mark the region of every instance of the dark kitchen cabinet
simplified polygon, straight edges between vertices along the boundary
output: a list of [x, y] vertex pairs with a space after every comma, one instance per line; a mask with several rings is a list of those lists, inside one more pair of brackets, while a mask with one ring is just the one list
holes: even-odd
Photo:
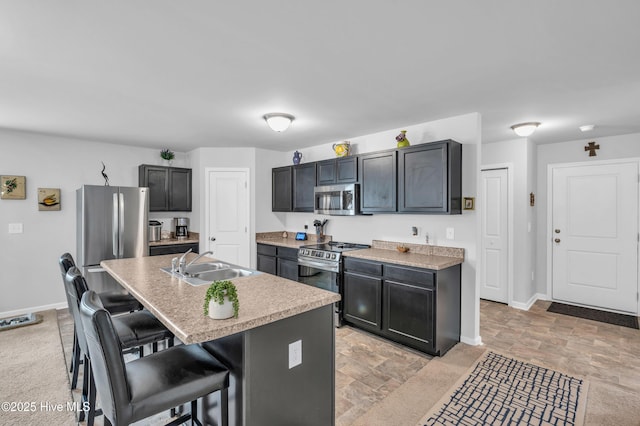
[[343, 312], [344, 316], [344, 320], [363, 329], [379, 333], [382, 325], [381, 305], [380, 303], [382, 292], [382, 279], [377, 277], [373, 277], [351, 272], [344, 272], [343, 286], [344, 296]]
[[313, 212], [314, 208], [314, 188], [316, 185], [316, 162], [293, 166], [293, 211], [298, 212]]
[[170, 167], [150, 165], [139, 165], [139, 186], [144, 187], [149, 187], [149, 211], [153, 212], [162, 211], [192, 211], [192, 170], [187, 168]]
[[186, 252], [191, 249], [193, 253], [199, 253], [199, 243], [186, 243], [184, 244], [173, 244], [153, 246], [149, 246], [149, 255], [152, 256], [170, 254], [182, 254]]
[[263, 272], [275, 275], [277, 274], [277, 268], [276, 255], [277, 251], [275, 246], [263, 244], [257, 244], [257, 270]]
[[358, 173], [361, 188], [360, 207], [362, 213], [372, 213], [395, 212], [397, 208], [396, 192], [397, 188], [397, 154], [396, 150], [388, 150], [359, 156]]
[[349, 156], [317, 162], [317, 185], [330, 185], [338, 183], [352, 183], [357, 182], [358, 177], [357, 173], [358, 167], [358, 157], [354, 156]]
[[257, 269], [260, 271], [297, 281], [298, 279], [297, 249], [288, 247], [276, 246], [267, 244], [257, 243]]
[[286, 166], [272, 169], [272, 211], [288, 212], [292, 211], [292, 166]]
[[433, 355], [441, 356], [460, 340], [460, 264], [438, 271], [352, 258], [346, 256], [344, 262], [344, 322], [372, 332], [396, 342]]
[[398, 150], [398, 212], [408, 213], [461, 214], [461, 144], [451, 140], [446, 140]]

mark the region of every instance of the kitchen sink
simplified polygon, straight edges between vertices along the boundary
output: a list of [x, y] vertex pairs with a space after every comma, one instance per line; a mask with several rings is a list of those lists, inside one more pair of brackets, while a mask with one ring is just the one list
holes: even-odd
[[193, 286], [206, 285], [218, 280], [226, 280], [240, 277], [244, 277], [259, 274], [260, 272], [222, 263], [204, 263], [200, 264], [195, 264], [188, 267], [189, 274], [184, 275], [176, 272], [172, 272], [170, 267], [160, 268], [165, 272], [186, 282]]

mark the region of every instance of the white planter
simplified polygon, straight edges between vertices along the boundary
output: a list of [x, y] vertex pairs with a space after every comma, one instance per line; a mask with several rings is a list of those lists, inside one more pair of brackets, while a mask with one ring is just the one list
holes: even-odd
[[226, 295], [224, 298], [224, 303], [220, 304], [213, 299], [209, 301], [209, 317], [213, 319], [226, 319], [230, 318], [234, 316], [234, 311], [233, 304]]

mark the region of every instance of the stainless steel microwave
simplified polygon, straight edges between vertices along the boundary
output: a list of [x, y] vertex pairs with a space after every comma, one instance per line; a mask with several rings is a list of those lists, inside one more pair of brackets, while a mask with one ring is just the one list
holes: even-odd
[[318, 214], [337, 215], [354, 215], [359, 214], [359, 184], [351, 183], [353, 184], [343, 184], [320, 186], [314, 187], [314, 213]]

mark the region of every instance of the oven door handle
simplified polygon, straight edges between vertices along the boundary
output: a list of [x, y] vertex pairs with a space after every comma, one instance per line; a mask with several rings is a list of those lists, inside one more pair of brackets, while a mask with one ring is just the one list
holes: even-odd
[[320, 262], [316, 262], [306, 259], [298, 258], [298, 265], [303, 266], [310, 267], [326, 271], [333, 272], [339, 272], [339, 267], [337, 263], [335, 266], [326, 263]]

